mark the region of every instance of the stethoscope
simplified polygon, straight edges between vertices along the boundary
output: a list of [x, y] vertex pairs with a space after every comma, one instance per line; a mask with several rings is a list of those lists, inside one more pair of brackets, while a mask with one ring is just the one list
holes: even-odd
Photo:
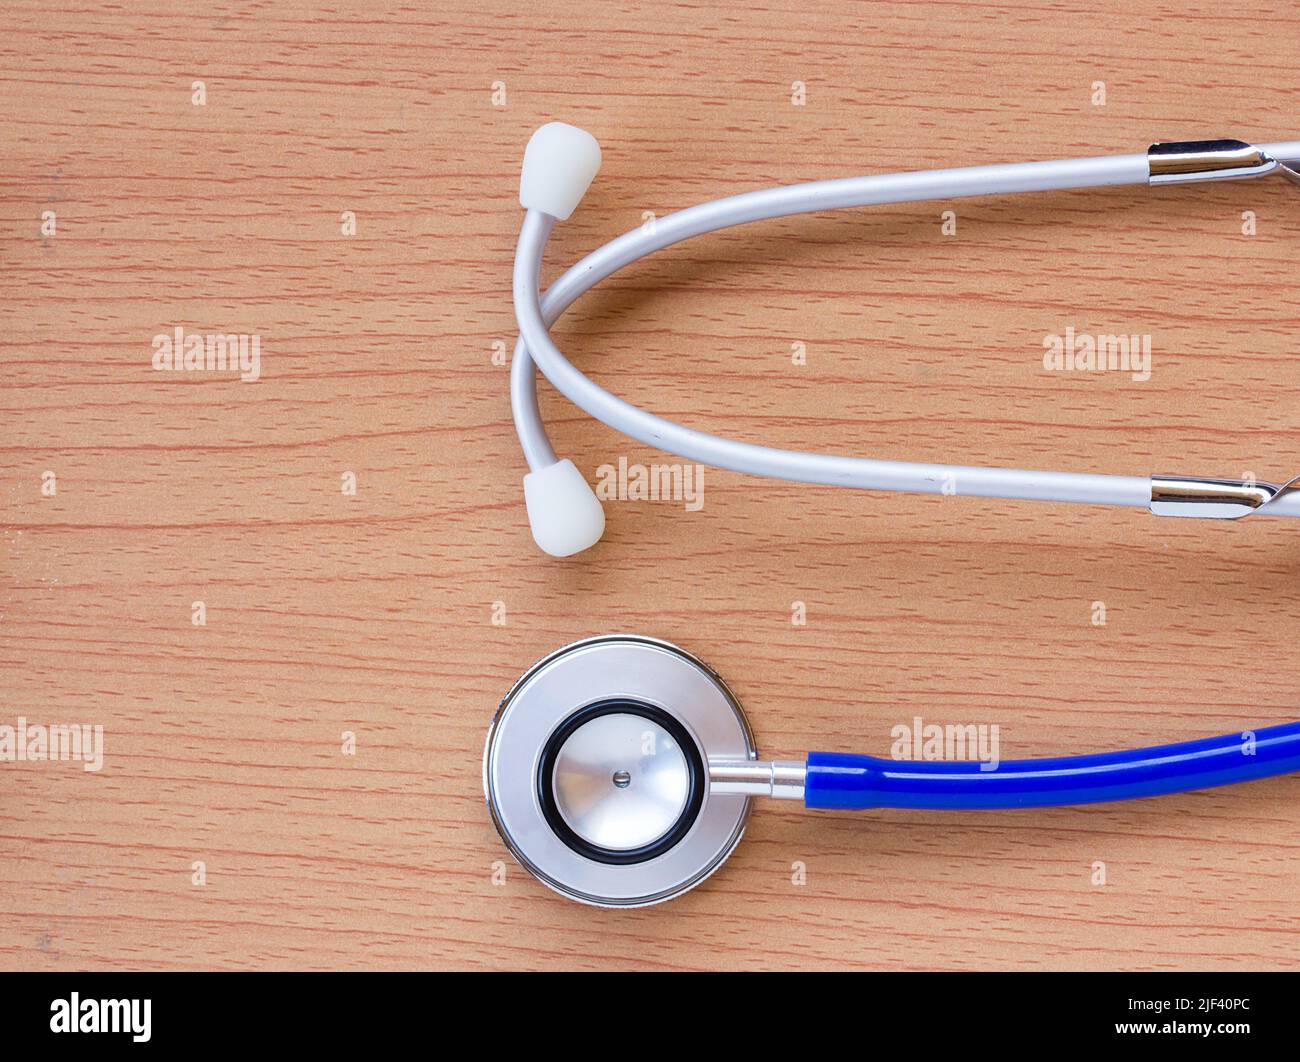
[[[754, 796], [800, 799], [810, 808], [1025, 808], [1113, 801], [1206, 788], [1300, 770], [1300, 722], [1155, 748], [1050, 759], [1000, 761], [993, 770], [976, 761], [895, 761], [838, 753], [810, 753], [805, 761], [760, 761], [742, 707], [719, 676], [691, 654], [665, 641], [618, 634], [572, 643], [535, 664], [505, 696], [490, 728], [484, 756], [484, 788], [492, 818], [514, 857], [542, 882], [575, 900], [606, 907], [638, 907], [674, 898], [703, 881], [727, 858], [741, 837]], [[748, 221], [846, 206], [1043, 190], [1252, 177], [1278, 171], [1299, 183], [1300, 142], [1255, 146], [1228, 140], [1154, 145], [1146, 154], [852, 178], [748, 193], [681, 211], [612, 241], [563, 274], [542, 297], [538, 291], [541, 253], [555, 221], [569, 217], [599, 168], [600, 149], [589, 133], [555, 122], [535, 132], [525, 153], [520, 200], [527, 210], [515, 256], [514, 301], [521, 334], [512, 365], [511, 392], [515, 423], [531, 471], [523, 478], [530, 525], [539, 547], [563, 557], [593, 546], [605, 527], [600, 501], [572, 462], [556, 458], [537, 411], [533, 364], [579, 408], [635, 439], [693, 460], [769, 477], [864, 488], [1144, 507], [1159, 515], [1236, 518], [1254, 513], [1300, 517], [1300, 477], [1281, 486], [1245, 480], [1176, 476], [1134, 477], [917, 464], [772, 449], [696, 432], [648, 413], [602, 390], [567, 361], [550, 338], [547, 328], [578, 296], [622, 266], [682, 239]]]

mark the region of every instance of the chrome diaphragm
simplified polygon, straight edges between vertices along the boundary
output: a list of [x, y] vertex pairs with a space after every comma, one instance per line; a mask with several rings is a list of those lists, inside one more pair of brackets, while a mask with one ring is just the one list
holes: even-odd
[[743, 762], [756, 760], [753, 738], [741, 708], [720, 678], [709, 667], [676, 646], [640, 636], [616, 635], [588, 639], [564, 647], [535, 664], [504, 698], [490, 729], [484, 755], [484, 789], [494, 823], [516, 860], [546, 885], [575, 900], [608, 908], [646, 906], [676, 897], [708, 877], [732, 851], [742, 835], [751, 802], [748, 795], [709, 789], [709, 761]]

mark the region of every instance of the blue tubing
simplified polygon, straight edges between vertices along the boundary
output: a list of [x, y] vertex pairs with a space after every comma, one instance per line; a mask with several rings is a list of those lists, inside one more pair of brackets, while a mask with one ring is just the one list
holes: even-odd
[[1089, 755], [999, 762], [994, 770], [981, 771], [979, 761], [898, 761], [841, 753], [809, 753], [804, 800], [808, 808], [891, 808], [980, 809], [1056, 806], [1122, 800], [1200, 789], [1300, 771], [1300, 721], [1256, 730], [1164, 746]]

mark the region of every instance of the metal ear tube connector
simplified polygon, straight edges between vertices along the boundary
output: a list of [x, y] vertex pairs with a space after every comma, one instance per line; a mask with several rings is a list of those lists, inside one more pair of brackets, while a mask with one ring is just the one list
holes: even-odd
[[1150, 512], [1156, 515], [1193, 518], [1238, 519], [1261, 511], [1279, 499], [1300, 489], [1300, 476], [1280, 486], [1256, 481], [1176, 476], [1151, 476]]
[[1223, 139], [1219, 140], [1155, 143], [1148, 150], [1149, 183], [1153, 185], [1258, 177], [1277, 171], [1294, 182], [1300, 183], [1300, 172], [1291, 165], [1280, 162], [1262, 149], [1239, 140]]
[[[1148, 149], [1149, 183], [1153, 185], [1250, 178], [1277, 172], [1300, 185], [1300, 172], [1294, 163], [1280, 161], [1261, 148], [1239, 140], [1217, 140], [1157, 143]], [[1264, 510], [1286, 495], [1300, 489], [1300, 476], [1282, 485], [1244, 480], [1163, 475], [1151, 477], [1150, 511], [1155, 515], [1193, 518], [1238, 519]]]

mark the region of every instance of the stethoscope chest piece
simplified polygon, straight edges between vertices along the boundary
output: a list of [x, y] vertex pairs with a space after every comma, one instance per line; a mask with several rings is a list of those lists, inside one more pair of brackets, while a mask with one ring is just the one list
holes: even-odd
[[676, 897], [703, 881], [728, 857], [742, 836], [752, 796], [797, 801], [812, 809], [1016, 810], [1104, 803], [1195, 791], [1300, 771], [1300, 721], [1146, 748], [1029, 759], [999, 759], [992, 765], [963, 758], [900, 760], [840, 752], [810, 752], [798, 760], [759, 760], [742, 710], [719, 676], [689, 653], [656, 639], [617, 634], [573, 643], [533, 665], [504, 698], [490, 728], [484, 758], [484, 788], [493, 821], [515, 859], [541, 881], [568, 898], [597, 906], [623, 908], [649, 905]]
[[496, 826], [515, 858], [541, 881], [572, 899], [605, 907], [636, 907], [671, 899], [703, 881], [730, 853], [742, 835], [750, 804], [748, 796], [710, 792], [708, 760], [744, 761], [756, 759], [753, 739], [740, 706], [716, 674], [682, 649], [653, 639], [621, 635], [589, 639], [564, 647], [533, 666], [505, 697], [489, 732], [484, 761], [484, 790]]

